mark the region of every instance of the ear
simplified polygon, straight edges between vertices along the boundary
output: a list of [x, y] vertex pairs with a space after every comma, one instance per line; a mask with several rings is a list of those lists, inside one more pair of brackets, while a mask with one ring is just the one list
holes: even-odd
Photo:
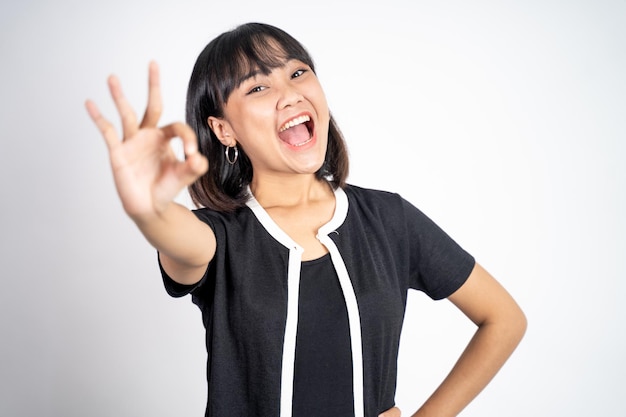
[[236, 139], [233, 132], [232, 128], [226, 120], [212, 116], [208, 116], [207, 123], [218, 139], [224, 146], [232, 146], [236, 145]]

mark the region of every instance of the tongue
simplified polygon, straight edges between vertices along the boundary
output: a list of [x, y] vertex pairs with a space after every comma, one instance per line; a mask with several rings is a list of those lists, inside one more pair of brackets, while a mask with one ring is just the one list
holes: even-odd
[[283, 141], [291, 145], [296, 145], [302, 143], [306, 141], [310, 138], [309, 132], [305, 124], [299, 124], [284, 131], [279, 133], [279, 138]]

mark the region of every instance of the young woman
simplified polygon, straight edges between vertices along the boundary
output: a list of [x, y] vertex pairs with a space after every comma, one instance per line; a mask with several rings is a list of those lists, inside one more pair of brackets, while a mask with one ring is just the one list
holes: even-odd
[[[309, 55], [297, 40], [273, 26], [251, 23], [222, 34], [207, 45], [195, 64], [188, 89], [187, 122], [157, 127], [161, 108], [157, 65], [150, 64], [148, 107], [139, 123], [115, 76], [109, 79], [109, 87], [123, 124], [123, 141], [90, 100], [85, 106], [107, 142], [115, 183], [124, 209], [157, 252], [166, 289], [173, 297], [189, 294], [201, 310], [206, 331], [208, 395], [206, 416], [400, 416], [394, 402], [398, 348], [408, 289], [422, 290], [434, 299], [449, 298], [477, 327], [477, 332], [449, 375], [414, 416], [456, 416], [491, 380], [518, 344], [526, 328], [525, 316], [512, 298], [474, 259], [415, 207], [397, 195], [346, 184], [348, 165], [345, 143], [332, 117]], [[172, 201], [186, 185], [198, 209], [192, 211]], [[177, 160], [169, 144], [171, 137], [182, 138], [186, 160]]]

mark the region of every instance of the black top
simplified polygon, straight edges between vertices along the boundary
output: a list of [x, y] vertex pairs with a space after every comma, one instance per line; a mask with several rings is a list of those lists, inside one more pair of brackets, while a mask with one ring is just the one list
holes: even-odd
[[316, 260], [303, 262], [299, 292], [300, 299], [296, 343], [293, 403], [293, 417], [348, 416], [354, 415], [352, 384], [352, 363], [347, 308], [330, 255], [326, 255]]
[[[200, 308], [206, 332], [207, 364], [207, 417], [282, 417], [291, 415], [293, 379], [284, 380], [283, 375], [295, 375], [294, 357], [299, 294], [289, 290], [297, 289], [301, 260], [297, 245], [282, 233], [254, 199], [247, 206], [233, 213], [222, 213], [200, 208], [193, 212], [214, 231], [217, 243], [216, 253], [201, 281], [191, 286], [178, 285], [161, 270], [168, 294], [176, 297], [191, 293], [193, 302]], [[352, 362], [354, 379], [355, 416], [374, 417], [394, 405], [398, 351], [408, 289], [421, 290], [434, 299], [447, 298], [464, 283], [474, 266], [474, 259], [424, 214], [397, 194], [365, 189], [349, 185], [335, 191], [336, 205], [334, 218], [319, 230], [319, 238], [330, 251], [332, 262], [341, 281], [352, 330], [351, 350], [362, 360]]]

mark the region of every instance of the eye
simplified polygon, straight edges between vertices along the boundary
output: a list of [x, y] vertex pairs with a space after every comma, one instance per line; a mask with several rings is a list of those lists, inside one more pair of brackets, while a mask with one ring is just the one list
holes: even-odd
[[292, 74], [292, 78], [297, 78], [303, 75], [303, 74], [309, 70], [306, 69], [300, 69], [298, 70]]
[[264, 86], [255, 86], [249, 90], [247, 94], [251, 94], [255, 93], [260, 92], [266, 89], [266, 87]]

